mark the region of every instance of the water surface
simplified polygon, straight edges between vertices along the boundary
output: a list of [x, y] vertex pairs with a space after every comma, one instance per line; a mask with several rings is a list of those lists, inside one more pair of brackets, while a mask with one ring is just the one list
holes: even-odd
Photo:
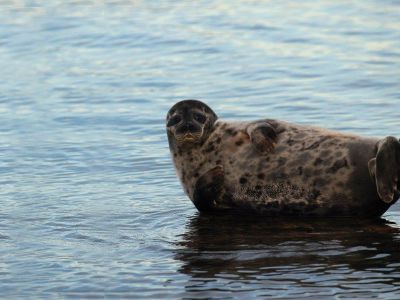
[[267, 1], [206, 1], [193, 3], [166, 1], [53, 1], [3, 0], [0, 5], [0, 197], [0, 297], [7, 299], [36, 298], [45, 299], [84, 298], [243, 299], [276, 297], [297, 299], [306, 298], [369, 298], [396, 299], [400, 297], [400, 207], [396, 204], [378, 221], [371, 222], [348, 219], [302, 220], [254, 219], [227, 216], [200, 216], [182, 191], [170, 160], [164, 125], [165, 113], [176, 100], [196, 97], [207, 102], [224, 119], [276, 118], [371, 136], [400, 135], [400, 3], [396, 1], [319, 2]]

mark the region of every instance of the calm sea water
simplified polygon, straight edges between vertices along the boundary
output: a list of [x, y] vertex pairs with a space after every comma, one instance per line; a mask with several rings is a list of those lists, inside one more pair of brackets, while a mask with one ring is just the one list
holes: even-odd
[[186, 299], [318, 298], [367, 298], [398, 299], [400, 295], [400, 205], [395, 205], [377, 222], [342, 219], [255, 219], [226, 216], [200, 216], [182, 191], [170, 160], [164, 125], [165, 113], [175, 101], [187, 98], [206, 100], [223, 119], [277, 118], [372, 136], [400, 135], [400, 1], [205, 1], [197, 2], [113, 0], [107, 1], [70, 1], [0, 0], [0, 298], [9, 299], [119, 298]]

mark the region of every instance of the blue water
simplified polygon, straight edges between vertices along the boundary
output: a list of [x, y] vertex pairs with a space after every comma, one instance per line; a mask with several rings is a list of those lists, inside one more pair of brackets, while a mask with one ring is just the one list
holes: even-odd
[[276, 118], [371, 136], [400, 135], [400, 1], [202, 1], [197, 2], [113, 0], [107, 1], [67, 1], [1, 0], [0, 8], [0, 299], [132, 298], [137, 299], [187, 299], [316, 298], [362, 298], [399, 299], [400, 292], [400, 204], [393, 206], [378, 223], [336, 219], [320, 220], [274, 220], [200, 216], [182, 191], [171, 163], [164, 127], [165, 113], [174, 102], [187, 98], [203, 99], [224, 119]]

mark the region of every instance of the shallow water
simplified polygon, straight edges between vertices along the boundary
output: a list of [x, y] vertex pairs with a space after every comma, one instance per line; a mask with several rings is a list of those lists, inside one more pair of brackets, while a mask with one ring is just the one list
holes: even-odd
[[3, 0], [0, 6], [0, 200], [0, 297], [9, 298], [150, 298], [293, 298], [367, 298], [398, 299], [400, 295], [400, 205], [393, 206], [378, 223], [350, 219], [302, 220], [253, 219], [224, 216], [200, 216], [182, 191], [170, 160], [164, 127], [165, 113], [175, 101], [186, 98], [204, 99], [224, 119], [277, 118], [372, 136], [399, 135], [400, 87], [400, 3], [396, 1], [321, 2], [309, 1], [256, 1], [177, 3], [170, 1], [47, 1], [44, 7], [36, 1]]

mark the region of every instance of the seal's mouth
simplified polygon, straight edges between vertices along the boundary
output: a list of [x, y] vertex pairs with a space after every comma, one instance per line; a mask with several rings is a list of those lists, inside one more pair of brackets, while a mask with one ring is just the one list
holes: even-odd
[[183, 137], [183, 141], [186, 142], [191, 142], [196, 140], [195, 136], [191, 133], [186, 133]]
[[176, 140], [181, 143], [191, 143], [195, 142], [199, 140], [201, 136], [201, 132], [197, 133], [188, 132], [183, 134], [177, 135], [176, 136]]

